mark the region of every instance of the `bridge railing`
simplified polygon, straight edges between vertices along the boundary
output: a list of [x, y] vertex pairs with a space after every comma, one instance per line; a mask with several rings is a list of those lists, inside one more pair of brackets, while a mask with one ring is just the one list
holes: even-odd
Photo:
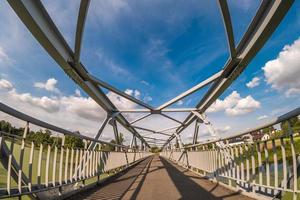
[[[47, 199], [56, 198], [68, 193], [73, 192], [77, 189], [94, 184], [99, 183], [101, 179], [112, 172], [115, 173], [132, 165], [142, 159], [150, 155], [150, 153], [145, 151], [99, 140], [75, 133], [47, 123], [19, 112], [5, 105], [0, 103], [0, 111], [25, 122], [25, 127], [21, 136], [7, 132], [0, 131], [0, 148], [1, 152], [0, 157], [1, 164], [0, 169], [1, 174], [0, 181], [0, 198], [5, 198], [18, 196], [21, 197], [25, 195], [31, 198]], [[53, 131], [60, 134], [61, 142], [47, 143], [46, 141], [40, 142], [29, 140], [28, 136], [30, 128], [30, 124]], [[67, 135], [84, 140], [84, 147], [70, 147], [65, 145], [65, 136]], [[105, 150], [105, 146], [115, 147], [115, 151], [109, 151]]]
[[[291, 123], [299, 118], [300, 108], [298, 108], [264, 125], [233, 136], [208, 142], [186, 146], [184, 150], [176, 149], [165, 149], [161, 155], [185, 167], [210, 179], [235, 190], [241, 191], [247, 195], [258, 198], [287, 196], [287, 199], [296, 199], [300, 197], [300, 192], [299, 187], [300, 183], [299, 179], [300, 169], [300, 138], [299, 134], [300, 128], [300, 124]], [[285, 127], [285, 131], [273, 131], [273, 133], [268, 133], [271, 138], [258, 139], [253, 141], [231, 142], [241, 138], [242, 136], [257, 133], [262, 133], [275, 125]], [[222, 148], [218, 145], [221, 141], [228, 145]]]

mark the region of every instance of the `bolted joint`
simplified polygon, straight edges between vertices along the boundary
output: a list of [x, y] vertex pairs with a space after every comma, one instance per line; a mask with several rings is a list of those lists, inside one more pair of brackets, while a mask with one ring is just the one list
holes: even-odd
[[151, 114], [161, 114], [161, 110], [151, 110]]

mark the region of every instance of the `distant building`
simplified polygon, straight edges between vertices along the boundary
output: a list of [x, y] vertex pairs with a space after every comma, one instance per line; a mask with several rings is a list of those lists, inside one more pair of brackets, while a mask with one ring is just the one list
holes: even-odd
[[247, 135], [243, 135], [242, 138], [244, 142], [244, 143], [248, 143], [249, 144], [253, 143], [253, 136], [250, 134], [245, 134]]
[[250, 135], [252, 136], [252, 140], [255, 141], [259, 140], [264, 141], [268, 140], [272, 137], [271, 136], [275, 135], [276, 131], [276, 129], [271, 129], [273, 130], [268, 133], [262, 133], [264, 132], [260, 130], [251, 132]]
[[270, 135], [267, 133], [263, 134], [263, 137], [260, 139], [263, 141], [269, 140], [270, 139]]

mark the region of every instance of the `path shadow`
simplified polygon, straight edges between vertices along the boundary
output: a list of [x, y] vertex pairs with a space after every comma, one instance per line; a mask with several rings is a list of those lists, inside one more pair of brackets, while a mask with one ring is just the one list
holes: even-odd
[[234, 191], [233, 193], [224, 195], [220, 194], [220, 196], [218, 197], [212, 194], [212, 191], [215, 190], [218, 185], [214, 187], [210, 190], [207, 190], [192, 180], [190, 176], [185, 175], [183, 172], [186, 172], [184, 168], [181, 172], [177, 167], [176, 167], [168, 161], [161, 157], [160, 158], [160, 159], [164, 166], [169, 176], [176, 187], [177, 191], [180, 193], [181, 197], [180, 199], [185, 200], [201, 199], [210, 200], [222, 199], [226, 197], [238, 195]]
[[92, 188], [68, 198], [69, 200], [93, 199], [106, 200], [121, 199], [127, 191], [131, 188], [132, 184], [136, 181], [137, 177], [142, 174], [142, 173], [147, 166], [147, 165], [150, 161], [151, 163], [152, 157], [149, 157], [142, 161], [136, 166], [126, 172], [120, 176], [118, 176], [106, 182], [101, 184], [100, 186]]

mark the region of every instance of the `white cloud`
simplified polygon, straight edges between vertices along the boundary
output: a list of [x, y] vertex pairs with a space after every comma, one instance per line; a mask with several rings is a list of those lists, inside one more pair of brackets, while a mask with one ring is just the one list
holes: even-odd
[[60, 90], [56, 87], [57, 81], [55, 78], [49, 78], [45, 83], [41, 82], [38, 82], [34, 83], [34, 87], [44, 89], [48, 91], [54, 92], [56, 93], [60, 93]]
[[14, 88], [13, 87], [12, 83], [5, 79], [0, 79], [0, 89], [10, 90]]
[[[91, 15], [94, 16], [89, 20], [93, 20], [93, 22], [97, 23], [104, 24], [104, 25], [113, 23], [117, 16], [124, 12], [130, 11], [130, 8], [127, 1], [123, 0], [111, 0], [109, 1], [92, 1], [92, 5], [90, 8]], [[101, 10], [101, 12], [98, 11]]]
[[233, 91], [232, 93], [223, 100], [217, 99], [215, 103], [210, 106], [207, 110], [207, 112], [216, 112], [224, 110], [227, 115], [232, 116], [241, 115], [246, 114], [252, 112], [256, 109], [260, 108], [260, 102], [256, 101], [251, 95], [249, 95], [243, 99], [237, 91]]
[[177, 105], [183, 105], [183, 101], [181, 100], [180, 99], [177, 103]]
[[[14, 88], [12, 83], [4, 79], [0, 79], [0, 101], [14, 108], [34, 117], [47, 121], [47, 122], [73, 131], [78, 130], [82, 133], [87, 134], [91, 136], [94, 135], [107, 113], [90, 97], [83, 97], [77, 89], [74, 95], [63, 95], [47, 97], [47, 96], [38, 97], [30, 93], [19, 93], [16, 88]], [[107, 95], [118, 108], [123, 109], [133, 109], [137, 107], [137, 105], [128, 100], [117, 95], [115, 93], [109, 92]], [[138, 90], [131, 90], [129, 89], [126, 91], [137, 97], [141, 95]]]
[[260, 116], [256, 119], [260, 120], [268, 118], [268, 116], [267, 115], [263, 115], [261, 116]]
[[215, 130], [217, 133], [222, 135], [223, 134], [229, 131], [230, 129], [231, 131], [231, 126], [227, 125], [223, 127], [217, 127]]
[[75, 96], [80, 97], [81, 95], [81, 93], [79, 89], [76, 89], [75, 92]]
[[50, 113], [58, 112], [60, 106], [58, 101], [56, 99], [47, 97], [46, 96], [40, 97], [35, 97], [33, 96], [29, 93], [19, 93], [14, 89], [13, 89], [8, 93], [14, 101], [19, 101], [30, 104], [30, 106], [36, 106], [41, 108], [46, 111]]
[[[129, 100], [120, 96], [117, 94], [110, 91], [107, 94], [108, 98], [114, 103], [117, 108], [122, 110], [123, 109], [133, 109], [137, 107], [137, 104], [136, 104]], [[138, 90], [127, 89], [126, 88], [125, 93], [135, 97], [139, 97], [140, 93]]]
[[240, 95], [237, 91], [233, 91], [232, 93], [223, 100], [217, 99], [207, 110], [207, 112], [216, 112], [224, 110], [230, 107], [231, 107], [235, 106], [240, 99], [241, 99]]
[[147, 81], [143, 80], [142, 79], [141, 83], [147, 86], [151, 86], [150, 85]]
[[138, 99], [140, 98], [141, 94], [139, 90], [126, 89], [125, 92], [127, 94], [133, 96]]
[[149, 40], [149, 43], [144, 53], [146, 58], [155, 59], [161, 58], [165, 56], [170, 50], [168, 49], [164, 43], [164, 41], [160, 39], [153, 39], [153, 38]]
[[153, 100], [151, 96], [145, 96], [144, 99], [145, 102], [149, 102]]
[[64, 110], [71, 113], [76, 115], [84, 119], [95, 121], [100, 121], [100, 119], [103, 119], [104, 115], [103, 111], [100, 107], [92, 98], [88, 97], [84, 97], [68, 96], [64, 96], [60, 99], [60, 103]]
[[12, 59], [8, 56], [4, 48], [0, 46], [0, 65], [2, 63], [11, 64], [12, 63]]
[[279, 91], [283, 92], [287, 97], [300, 93], [300, 75], [299, 77], [300, 71], [300, 37], [291, 45], [286, 45], [279, 54], [277, 58], [273, 60], [267, 62], [263, 68], [267, 83], [271, 85], [271, 87]]
[[251, 81], [246, 84], [247, 87], [249, 88], [253, 88], [257, 86], [259, 86], [260, 82], [260, 79], [258, 77], [254, 77]]

